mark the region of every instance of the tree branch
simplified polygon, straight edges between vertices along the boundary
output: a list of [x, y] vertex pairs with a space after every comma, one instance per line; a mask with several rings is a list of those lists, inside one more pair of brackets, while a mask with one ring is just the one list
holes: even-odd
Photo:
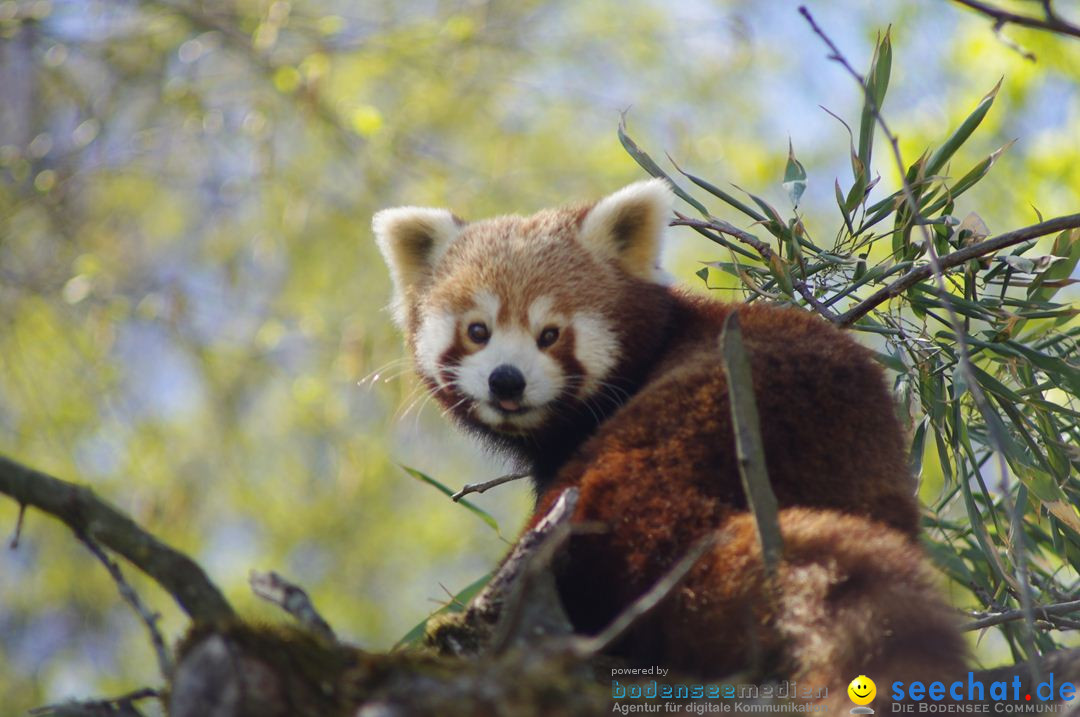
[[[768, 245], [753, 235], [738, 228], [725, 221], [712, 217], [707, 221], [694, 219], [675, 211], [677, 219], [670, 221], [669, 226], [685, 226], [693, 228], [699, 231], [709, 230], [729, 235], [755, 249], [767, 263], [775, 254]], [[838, 318], [827, 306], [816, 298], [807, 284], [803, 281], [791, 276], [791, 282], [792, 286], [814, 310], [829, 321], [836, 322]]]
[[1054, 11], [1050, 0], [1043, 0], [1044, 18], [1019, 14], [993, 6], [979, 0], [953, 0], [953, 2], [973, 10], [994, 20], [996, 29], [1009, 24], [1052, 32], [1058, 34], [1080, 38], [1080, 27], [1064, 20]]
[[[535, 625], [536, 621], [551, 624], [546, 626], [558, 629], [559, 616], [551, 614], [560, 610], [553, 582], [534, 575], [547, 570], [551, 554], [543, 554], [564, 542], [571, 532], [570, 521], [577, 503], [578, 493], [577, 488], [569, 488], [562, 493], [542, 520], [521, 536], [493, 576], [461, 613], [454, 613], [428, 623], [427, 641], [441, 653], [460, 657], [480, 654], [490, 649], [497, 653], [499, 647], [522, 637], [515, 625], [525, 622]], [[525, 617], [517, 614], [525, 609], [521, 586], [531, 580], [534, 585], [530, 598], [532, 615]]]
[[127, 516], [95, 496], [90, 489], [58, 479], [27, 467], [0, 455], [0, 492], [11, 497], [21, 504], [33, 506], [64, 522], [78, 535], [84, 535], [121, 555], [161, 585], [193, 620], [211, 622], [233, 617], [234, 611], [219, 590], [197, 564], [184, 554], [166, 545], [145, 531]]
[[316, 609], [306, 591], [272, 571], [266, 573], [251, 570], [248, 583], [255, 595], [280, 607], [294, 617], [301, 625], [330, 640], [337, 640], [334, 632], [329, 624]]
[[[963, 626], [962, 629], [966, 631], [981, 629], [1024, 618], [1025, 614], [1023, 610], [1011, 610], [982, 616], [976, 620]], [[1036, 618], [1046, 618], [1080, 612], [1080, 600], [1071, 601], [1042, 606], [1033, 606], [1032, 612]]]
[[170, 678], [173, 668], [172, 660], [164, 639], [157, 625], [160, 615], [151, 611], [142, 601], [135, 589], [126, 581], [120, 568], [98, 544], [92, 539], [82, 534], [78, 534], [79, 539], [104, 566], [110, 574], [117, 586], [121, 595], [134, 610], [146, 626], [157, 657], [160, 671], [165, 681]]
[[[1014, 230], [963, 248], [940, 258], [938, 263], [943, 270], [1032, 239], [1068, 229], [1080, 228], [1080, 213], [1055, 218], [1023, 228]], [[925, 264], [911, 270], [892, 283], [880, 289], [837, 317], [836, 323], [843, 326], [850, 325], [864, 316], [877, 306], [891, 298], [899, 295], [912, 286], [934, 275], [934, 267], [930, 264]]]
[[529, 473], [510, 473], [491, 480], [479, 483], [467, 484], [461, 488], [458, 492], [450, 496], [452, 501], [457, 502], [467, 495], [473, 493], [482, 493], [490, 489], [506, 483], [530, 477]]
[[162, 699], [162, 695], [158, 690], [143, 688], [115, 698], [81, 701], [72, 701], [42, 706], [30, 710], [28, 714], [37, 717], [142, 717], [142, 713], [134, 707], [134, 702], [151, 698]]
[[690, 549], [670, 570], [647, 591], [639, 597], [624, 610], [606, 627], [595, 636], [574, 636], [571, 640], [571, 652], [579, 658], [587, 658], [597, 655], [617, 641], [673, 591], [707, 551], [715, 545], [717, 538], [716, 533], [708, 533], [696, 542]]

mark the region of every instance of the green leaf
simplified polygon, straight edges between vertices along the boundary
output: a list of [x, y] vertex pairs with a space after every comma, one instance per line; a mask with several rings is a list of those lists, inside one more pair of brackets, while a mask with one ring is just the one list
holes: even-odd
[[1028, 299], [1039, 301], [1047, 301], [1055, 295], [1059, 287], [1048, 285], [1048, 283], [1068, 279], [1080, 261], [1080, 229], [1073, 229], [1062, 232], [1057, 236], [1049, 253], [1056, 257], [1065, 257], [1062, 261], [1055, 262], [1043, 273], [1034, 280], [1028, 292]]
[[[416, 469], [403, 465], [400, 467], [411, 476], [422, 482], [434, 487], [448, 497], [452, 496], [457, 492], [439, 481], [424, 473]], [[497, 522], [493, 516], [466, 499], [461, 499], [455, 503], [465, 508], [474, 514], [493, 529], [497, 535], [502, 536]]]
[[957, 554], [956, 549], [952, 546], [939, 543], [933, 540], [925, 539], [920, 542], [933, 562], [955, 580], [963, 584], [972, 583], [972, 573], [965, 563]]
[[[860, 124], [858, 158], [864, 172], [869, 173], [873, 141], [876, 122], [875, 113], [882, 110], [891, 72], [892, 54], [890, 28], [876, 45], [869, 70], [866, 77], [866, 94]], [[855, 181], [859, 181], [859, 172], [855, 172]]]
[[879, 363], [889, 369], [901, 373], [907, 372], [908, 368], [900, 358], [892, 354], [878, 351], [874, 351], [874, 356]]
[[676, 164], [676, 169], [696, 185], [717, 197], [734, 208], [750, 217], [755, 221], [765, 221], [765, 217], [755, 210], [723, 190], [707, 181], [689, 173], [683, 170]]
[[933, 175], [937, 173], [970, 136], [984, 118], [992, 105], [1001, 87], [1003, 77], [997, 83], [991, 91], [984, 96], [975, 109], [961, 124], [954, 132], [931, 156], [926, 166], [926, 175]]
[[660, 168], [658, 164], [631, 139], [625, 132], [625, 117], [623, 117], [618, 124], [617, 134], [622, 145], [635, 161], [653, 177], [662, 178], [668, 181], [676, 195], [685, 201], [706, 217], [710, 216], [706, 207], [686, 192], [666, 173]]
[[784, 260], [777, 253], [772, 253], [769, 258], [768, 265], [770, 267], [772, 276], [778, 283], [781, 289], [787, 297], [794, 297], [794, 290], [788, 267]]
[[805, 169], [794, 155], [792, 142], [789, 137], [789, 153], [784, 175], [783, 184], [792, 202], [793, 206], [797, 208], [801, 197], [806, 189], [807, 181], [807, 175]]
[[850, 218], [850, 212], [847, 208], [845, 198], [840, 186], [838, 178], [835, 181], [835, 195], [837, 204], [841, 212], [845, 226], [850, 235], [854, 235], [855, 231]]
[[921, 476], [925, 446], [925, 441], [929, 424], [929, 417], [924, 417], [919, 423], [915, 430], [909, 454], [909, 462], [911, 474], [917, 478]]
[[393, 646], [392, 650], [406, 649], [416, 647], [420, 644], [426, 633], [427, 625], [431, 618], [439, 615], [463, 612], [463, 606], [467, 605], [491, 579], [494, 573], [488, 573], [470, 584], [453, 596], [449, 603], [440, 608], [412, 628]]
[[986, 175], [1001, 155], [1017, 141], [1014, 139], [993, 152], [975, 166], [948, 188], [946, 195], [924, 208], [924, 214], [931, 215], [943, 208], [949, 203], [972, 187]]

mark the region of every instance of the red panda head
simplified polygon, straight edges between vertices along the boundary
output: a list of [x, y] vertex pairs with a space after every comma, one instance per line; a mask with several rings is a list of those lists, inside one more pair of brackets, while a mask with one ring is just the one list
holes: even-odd
[[631, 294], [644, 286], [655, 286], [656, 268], [663, 232], [671, 212], [672, 192], [665, 181], [651, 180], [628, 186], [591, 206], [542, 211], [529, 217], [508, 216], [468, 223], [443, 209], [403, 207], [378, 211], [372, 225], [394, 283], [393, 313], [405, 336], [420, 374], [443, 404], [468, 422], [503, 435], [530, 435], [575, 407], [586, 407], [600, 396], [635, 340], [626, 327], [633, 326]]

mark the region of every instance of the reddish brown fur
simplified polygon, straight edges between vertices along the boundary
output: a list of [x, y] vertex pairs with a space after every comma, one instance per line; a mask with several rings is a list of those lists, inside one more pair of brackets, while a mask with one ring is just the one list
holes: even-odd
[[534, 523], [566, 487], [577, 486], [581, 493], [576, 519], [606, 525], [603, 535], [576, 538], [559, 584], [576, 625], [595, 631], [654, 583], [706, 532], [720, 528], [723, 540], [695, 569], [660, 615], [623, 645], [630, 657], [713, 677], [751, 666], [753, 655], [760, 654], [759, 669], [823, 685], [842, 695], [848, 681], [864, 672], [876, 680], [940, 678], [962, 670], [964, 647], [950, 611], [943, 605], [920, 551], [911, 540], [917, 530], [918, 512], [901, 429], [882, 373], [868, 352], [844, 333], [806, 312], [755, 304], [737, 307], [752, 369], [768, 472], [780, 505], [785, 555], [774, 602], [768, 599], [758, 547], [738, 477], [726, 379], [715, 344], [724, 318], [734, 307], [672, 291], [672, 333], [642, 389], [581, 446], [539, 501]]
[[[869, 352], [836, 327], [802, 310], [757, 304], [734, 306], [659, 286], [585, 252], [574, 236], [588, 210], [573, 209], [489, 221], [465, 228], [440, 262], [433, 285], [407, 301], [410, 342], [420, 306], [467, 304], [478, 287], [493, 289], [512, 311], [521, 311], [515, 300], [543, 295], [603, 314], [619, 331], [620, 359], [608, 379], [632, 395], [622, 406], [599, 415], [567, 409], [565, 423], [553, 421], [522, 440], [495, 433], [459, 410], [459, 419], [519, 456], [533, 473], [540, 493], [534, 523], [566, 487], [581, 490], [575, 521], [602, 524], [605, 532], [575, 537], [559, 571], [561, 594], [578, 629], [597, 631], [665, 574], [703, 534], [719, 530], [720, 540], [673, 595], [620, 648], [630, 658], [715, 678], [743, 668], [827, 686], [835, 705], [846, 704], [846, 683], [862, 672], [878, 682], [880, 706], [892, 680], [939, 679], [963, 669], [964, 644], [917, 544], [918, 508], [907, 463], [905, 438], [882, 372]], [[769, 477], [781, 507], [784, 556], [775, 585], [769, 589], [738, 476], [726, 380], [717, 345], [725, 316], [737, 310], [752, 369]], [[446, 391], [437, 398], [449, 407], [458, 397]]]

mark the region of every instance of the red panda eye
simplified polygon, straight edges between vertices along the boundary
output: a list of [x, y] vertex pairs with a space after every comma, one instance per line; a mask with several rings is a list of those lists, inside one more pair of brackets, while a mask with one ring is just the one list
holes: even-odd
[[542, 331], [537, 341], [539, 348], [546, 348], [554, 344], [559, 339], [559, 328], [549, 327]]
[[490, 333], [488, 328], [483, 322], [474, 322], [468, 326], [467, 333], [470, 340], [478, 344], [483, 344], [487, 342], [490, 337]]

